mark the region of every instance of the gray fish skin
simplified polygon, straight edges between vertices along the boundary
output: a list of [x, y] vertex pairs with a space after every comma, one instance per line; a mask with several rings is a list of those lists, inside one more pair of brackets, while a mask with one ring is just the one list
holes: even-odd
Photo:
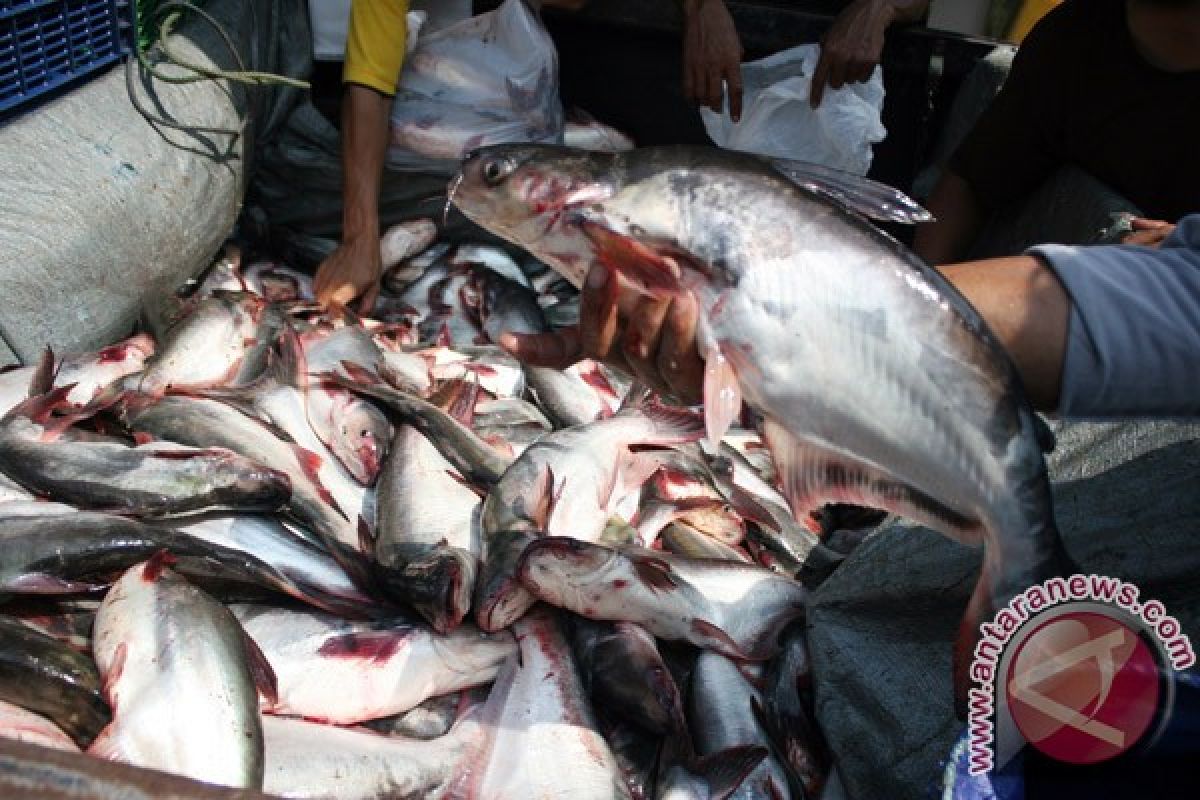
[[49, 719], [11, 703], [0, 701], [0, 738], [10, 739], [74, 753], [81, 752], [79, 747], [62, 729]]
[[111, 718], [109, 708], [102, 695], [100, 675], [91, 659], [55, 639], [33, 630], [12, 617], [0, 616], [0, 699], [45, 716], [59, 726], [81, 747], [89, 745]]
[[490, 488], [498, 483], [510, 463], [470, 429], [438, 407], [415, 395], [394, 388], [367, 371], [351, 363], [343, 362], [339, 371], [322, 373], [322, 377], [375, 399], [393, 414], [422, 433], [460, 473], [474, 485]]
[[[717, 653], [704, 651], [698, 658], [693, 671], [689, 701], [689, 718], [697, 755], [710, 756], [732, 748], [748, 746], [760, 747], [771, 751], [772, 743], [757, 721], [753, 706], [762, 700], [735, 662]], [[744, 780], [730, 796], [730, 800], [789, 800], [793, 796], [786, 772], [772, 751]]]
[[[138, 515], [165, 515], [212, 508], [235, 508], [245, 510], [276, 510], [289, 500], [292, 488], [288, 476], [224, 449], [193, 449], [170, 444], [153, 443], [135, 447], [99, 442], [42, 441], [43, 427], [19, 413], [20, 407], [0, 422], [0, 470], [30, 491], [77, 506], [115, 510]], [[56, 390], [43, 400], [50, 405], [61, 390]]]
[[[464, 701], [461, 693], [453, 693], [430, 698], [407, 712], [374, 720], [364, 721], [363, 726], [380, 733], [403, 736], [424, 740], [435, 739], [448, 733], [459, 716], [459, 711]], [[486, 689], [480, 699], [480, 703], [486, 699]]]
[[461, 776], [450, 796], [458, 798], [488, 798], [492, 800], [524, 800], [529, 797], [550, 800], [629, 800], [629, 795], [610, 748], [599, 731], [555, 611], [539, 606], [516, 623], [513, 630], [520, 653], [508, 659], [484, 707], [482, 721], [489, 730], [487, 745], [471, 757], [476, 768]]
[[325, 336], [311, 335], [303, 338], [297, 352], [290, 360], [298, 365], [298, 374], [289, 375], [286, 382], [305, 388], [306, 412], [313, 431], [350, 473], [363, 485], [373, 484], [381, 466], [392, 431], [387, 419], [379, 409], [346, 389], [328, 384], [315, 376], [338, 366], [344, 361], [350, 361], [376, 374], [383, 367], [384, 357], [374, 340], [360, 325], [346, 325]]
[[368, 582], [363, 572], [365, 565], [359, 549], [359, 527], [331, 503], [332, 498], [315, 478], [319, 465], [314, 463], [314, 455], [278, 438], [262, 423], [216, 400], [194, 397], [168, 396], [156, 400], [143, 397], [128, 398], [123, 406], [122, 416], [132, 430], [144, 431], [160, 438], [191, 445], [225, 447], [286, 474], [292, 482], [292, 495], [286, 511], [312, 533], [350, 573], [358, 586]]
[[572, 642], [577, 664], [591, 695], [597, 703], [647, 731], [660, 736], [672, 733], [686, 735], [680, 692], [658, 650], [654, 637], [637, 624], [596, 622], [582, 617], [574, 620]]
[[[524, 450], [483, 502], [482, 519], [485, 559], [476, 587], [474, 609], [476, 623], [484, 630], [503, 630], [535, 602], [513, 577], [522, 548], [537, 535], [568, 536], [591, 542], [600, 539], [629, 475], [637, 472], [635, 459], [628, 448], [636, 444], [667, 445], [693, 441], [700, 433], [696, 420], [687, 413], [656, 407], [626, 409], [613, 417], [549, 434]], [[640, 477], [630, 482], [640, 486]]]
[[667, 525], [659, 537], [663, 547], [668, 552], [699, 559], [751, 563], [749, 557], [742, 551], [724, 543], [692, 527], [686, 523], [676, 521]]
[[352, 724], [408, 711], [432, 697], [492, 682], [504, 661], [516, 650], [512, 637], [507, 631], [487, 636], [466, 625], [444, 636], [407, 620], [350, 621], [328, 614], [240, 604], [231, 607], [273, 668], [277, 679], [277, 700], [263, 699], [263, 710], [339, 724]]
[[422, 434], [408, 425], [399, 425], [378, 484], [375, 552], [377, 561], [389, 571], [385, 589], [398, 599], [409, 603], [439, 632], [448, 632], [459, 626], [468, 612], [482, 553], [479, 519], [480, 499], [455, 473], [452, 466]]
[[299, 719], [263, 716], [263, 726], [266, 742], [265, 792], [285, 797], [336, 800], [378, 800], [382, 798], [420, 798], [431, 800], [450, 796], [449, 789], [460, 773], [471, 771], [469, 758], [487, 735], [477, 709], [465, 715], [443, 737], [425, 740], [376, 733], [366, 729], [342, 728]]
[[387, 229], [380, 238], [380, 250], [383, 270], [387, 271], [407, 260], [420, 254], [433, 244], [437, 236], [437, 227], [433, 220], [428, 218], [418, 218], [400, 222]]
[[350, 579], [343, 568], [323, 549], [294, 534], [274, 516], [212, 513], [185, 517], [172, 521], [172, 528], [190, 537], [247, 554], [265, 563], [302, 589], [308, 601], [328, 610], [359, 617], [376, 607], [378, 602], [364, 594]]
[[191, 312], [168, 331], [155, 354], [137, 379], [132, 379], [134, 387], [143, 392], [160, 393], [168, 389], [203, 388], [229, 383], [235, 378], [249, 348], [256, 340], [259, 320], [266, 306], [263, 299], [252, 293], [218, 290], [202, 300]]
[[[899, 513], [967, 544], [986, 544], [984, 569], [959, 632], [955, 654], [955, 687], [964, 702], [969, 664], [981, 621], [1017, 593], [1067, 566], [1053, 517], [1050, 489], [1035, 419], [1012, 363], [982, 318], [943, 276], [862, 218], [795, 184], [756, 157], [708, 148], [648, 148], [610, 156], [545, 146], [507, 145], [480, 149], [467, 160], [453, 185], [453, 202], [473, 221], [523, 246], [573, 280], [602, 256], [651, 294], [691, 294], [699, 307], [698, 348], [705, 354], [707, 407], [713, 439], [735, 414], [733, 390], [764, 419], [763, 429], [793, 511], [798, 518], [827, 502], [855, 503]], [[569, 239], [577, 264], [555, 258]]]
[[603, 388], [607, 381], [595, 361], [584, 360], [565, 370], [555, 370], [530, 366], [524, 367], [530, 393], [558, 429], [581, 425], [612, 415], [621, 399], [610, 387]]
[[94, 637], [94, 653], [115, 718], [88, 749], [92, 755], [178, 774], [219, 785], [260, 790], [263, 776], [263, 743], [257, 696], [245, 635], [228, 609], [165, 567], [166, 559], [160, 556], [131, 568], [109, 592], [97, 613]]
[[[0, 507], [0, 545], [6, 557], [0, 565], [0, 596], [52, 597], [99, 590], [133, 565], [167, 549], [178, 561], [175, 570], [198, 580], [215, 579], [226, 583], [247, 584], [286, 594], [305, 603], [361, 618], [378, 604], [359, 595], [338, 592], [336, 584], [331, 588], [295, 569], [292, 574], [259, 556], [270, 556], [281, 546], [260, 536], [250, 540], [254, 547], [240, 546], [228, 536], [214, 536], [210, 530], [197, 535], [145, 524], [133, 519], [73, 509], [50, 503], [22, 504], [10, 503]], [[341, 584], [350, 583], [342, 573]]]
[[659, 638], [684, 641], [742, 660], [765, 660], [778, 651], [778, 635], [788, 623], [804, 614], [807, 592], [797, 582], [754, 565], [689, 558], [659, 551], [627, 547], [616, 550], [567, 538], [542, 538], [528, 544], [516, 573], [522, 585], [536, 598], [592, 619], [635, 622]]

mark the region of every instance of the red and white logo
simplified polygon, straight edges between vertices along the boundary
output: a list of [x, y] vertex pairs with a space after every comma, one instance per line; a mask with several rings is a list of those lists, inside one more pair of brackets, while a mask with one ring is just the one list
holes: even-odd
[[1070, 763], [1089, 764], [1107, 760], [1131, 749], [1139, 742], [1155, 718], [1160, 702], [1160, 668], [1154, 652], [1142, 636], [1122, 621], [1108, 614], [1071, 610], [1041, 624], [1022, 641], [1010, 661], [1004, 685], [1010, 715], [1025, 739], [1051, 758]]

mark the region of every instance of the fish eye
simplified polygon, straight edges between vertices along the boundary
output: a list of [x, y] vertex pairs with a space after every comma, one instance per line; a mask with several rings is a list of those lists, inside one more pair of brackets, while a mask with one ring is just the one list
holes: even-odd
[[489, 186], [496, 186], [506, 178], [514, 170], [515, 165], [511, 160], [504, 158], [493, 158], [487, 160], [482, 167], [482, 174], [485, 181]]

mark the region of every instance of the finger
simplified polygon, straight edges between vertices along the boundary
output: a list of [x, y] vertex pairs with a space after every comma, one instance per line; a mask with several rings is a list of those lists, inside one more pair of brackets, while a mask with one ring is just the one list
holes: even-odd
[[700, 402], [702, 398], [704, 363], [697, 350], [695, 340], [695, 331], [698, 319], [698, 310], [694, 299], [688, 294], [675, 299], [671, 304], [663, 324], [657, 360], [658, 371], [673, 394], [685, 402]]
[[326, 293], [323, 303], [326, 307], [341, 306], [346, 306], [350, 305], [358, 294], [357, 288], [351, 283], [347, 282], [343, 282], [329, 289]]
[[831, 89], [841, 89], [846, 82], [847, 62], [840, 58], [834, 58], [830, 64], [828, 84]]
[[1165, 221], [1138, 217], [1134, 217], [1130, 220], [1130, 224], [1133, 230], [1151, 230], [1163, 228], [1171, 226], [1171, 223]]
[[380, 290], [380, 286], [379, 282], [374, 282], [363, 294], [357, 305], [360, 315], [369, 317], [374, 310]]
[[825, 48], [822, 47], [819, 58], [812, 77], [810, 92], [810, 105], [814, 110], [819, 106], [823, 98], [825, 86], [828, 80], [829, 66], [829, 61]]
[[634, 373], [645, 382], [660, 389], [666, 388], [665, 381], [658, 373], [657, 354], [660, 342], [662, 327], [671, 303], [669, 299], [647, 298], [639, 303], [635, 311], [626, 322], [626, 329], [621, 341], [621, 350]]
[[532, 334], [506, 332], [502, 334], [498, 343], [503, 348], [523, 363], [558, 369], [564, 369], [579, 360], [582, 355], [579, 328], [573, 326], [556, 332]]
[[618, 319], [617, 292], [619, 285], [615, 275], [605, 265], [593, 264], [586, 277], [581, 299], [579, 330], [582, 354], [604, 361], [608, 358], [616, 337]]
[[846, 79], [848, 83], [862, 83], [869, 80], [875, 65], [868, 62], [861, 62], [851, 65], [848, 69]]
[[726, 82], [729, 94], [730, 116], [734, 122], [739, 122], [742, 111], [742, 99], [743, 89], [740, 68], [740, 66], [736, 65], [726, 73]]

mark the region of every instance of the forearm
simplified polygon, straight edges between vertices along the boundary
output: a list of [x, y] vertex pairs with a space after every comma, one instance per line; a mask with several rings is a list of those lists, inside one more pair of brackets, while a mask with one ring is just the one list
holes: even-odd
[[1071, 305], [1069, 296], [1052, 269], [1033, 255], [1009, 257], [947, 265], [939, 269], [980, 313], [1008, 352], [1022, 379], [1027, 395], [1036, 409], [1047, 411], [1058, 409]]
[[389, 114], [392, 98], [367, 87], [347, 83], [343, 103], [342, 122], [343, 198], [343, 242], [360, 238], [379, 239], [378, 201], [388, 141]]
[[946, 264], [962, 260], [978, 232], [982, 217], [982, 213], [974, 192], [969, 183], [958, 175], [946, 170], [925, 205], [935, 219], [917, 226], [913, 244], [914, 251], [929, 263], [935, 265]]
[[888, 0], [893, 9], [893, 23], [902, 23], [918, 22], [924, 19], [929, 5], [928, 0]]

